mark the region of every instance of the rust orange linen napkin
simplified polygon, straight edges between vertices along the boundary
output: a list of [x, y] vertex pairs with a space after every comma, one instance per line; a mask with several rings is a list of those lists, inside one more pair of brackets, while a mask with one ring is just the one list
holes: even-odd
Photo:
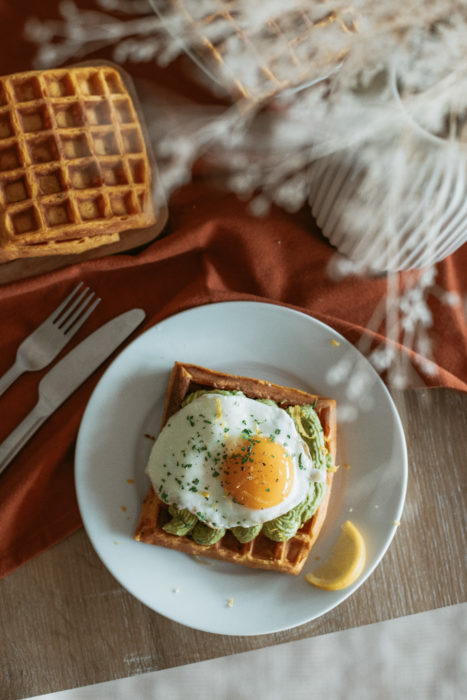
[[[80, 279], [90, 286], [103, 298], [101, 304], [72, 342], [76, 343], [106, 320], [124, 310], [137, 306], [145, 309], [148, 318], [139, 333], [168, 316], [192, 306], [225, 300], [248, 299], [285, 304], [310, 314], [330, 325], [355, 343], [361, 337], [376, 305], [386, 296], [386, 278], [348, 278], [332, 284], [325, 270], [334, 252], [314, 228], [311, 216], [306, 212], [293, 216], [276, 209], [264, 218], [254, 218], [236, 198], [201, 182], [191, 184], [178, 191], [170, 201], [171, 219], [167, 234], [136, 254], [123, 254], [84, 263], [38, 277], [0, 287], [0, 373], [13, 361], [18, 344]], [[75, 442], [82, 414], [93, 389], [109, 361], [73, 395], [42, 427], [0, 478], [0, 575], [5, 575], [41, 551], [79, 528], [81, 523], [73, 486], [73, 459]], [[435, 295], [430, 304], [434, 322], [431, 329], [438, 374], [424, 378], [427, 384], [467, 390], [466, 331], [460, 309], [443, 304]], [[39, 379], [47, 370], [22, 376], [0, 399], [0, 440], [4, 439], [35, 404]], [[466, 246], [439, 266], [438, 283], [441, 287], [465, 295]], [[382, 333], [372, 333], [375, 343], [383, 338]], [[409, 275], [401, 275], [401, 284]], [[401, 352], [411, 353], [401, 345]]]

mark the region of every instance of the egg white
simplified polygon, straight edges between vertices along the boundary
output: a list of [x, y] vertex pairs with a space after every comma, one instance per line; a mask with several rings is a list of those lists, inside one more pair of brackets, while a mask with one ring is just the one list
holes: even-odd
[[[291, 417], [281, 408], [242, 396], [207, 393], [195, 399], [172, 416], [161, 431], [152, 448], [146, 471], [156, 492], [164, 502], [184, 508], [197, 515], [199, 519], [214, 528], [240, 526], [247, 527], [266, 522], [286, 513], [300, 503], [307, 495], [311, 481], [322, 481], [326, 478], [322, 470], [316, 469], [307, 446], [300, 436]], [[291, 490], [281, 503], [272, 507], [256, 510], [236, 503], [224, 493], [222, 482], [222, 463], [226, 442], [244, 437], [246, 430], [255, 435], [270, 436], [283, 446], [292, 459], [294, 479]]]

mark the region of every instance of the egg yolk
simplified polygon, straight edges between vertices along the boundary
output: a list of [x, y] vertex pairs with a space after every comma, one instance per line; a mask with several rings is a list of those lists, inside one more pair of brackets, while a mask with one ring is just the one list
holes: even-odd
[[264, 509], [280, 504], [290, 492], [293, 482], [293, 463], [290, 456], [282, 445], [271, 440], [264, 436], [256, 435], [253, 437], [239, 441], [228, 451], [223, 467], [222, 482], [225, 494], [240, 504], [251, 509]]

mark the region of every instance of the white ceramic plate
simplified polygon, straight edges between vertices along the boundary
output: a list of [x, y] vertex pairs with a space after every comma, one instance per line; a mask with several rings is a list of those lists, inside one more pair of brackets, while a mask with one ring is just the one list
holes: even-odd
[[[86, 409], [77, 440], [75, 471], [77, 496], [85, 528], [100, 558], [116, 579], [139, 600], [165, 617], [200, 630], [228, 635], [255, 635], [275, 632], [303, 624], [326, 613], [354, 592], [380, 561], [392, 539], [403, 508], [407, 475], [406, 445], [398, 413], [385, 386], [366, 359], [337, 332], [309, 316], [277, 305], [252, 302], [225, 302], [198, 307], [171, 317], [142, 334], [116, 358], [99, 382]], [[315, 556], [327, 555], [344, 521], [350, 518], [365, 536], [368, 557], [364, 573], [356, 583], [343, 591], [327, 592], [312, 587], [305, 578], [257, 570], [200, 558], [134, 541], [132, 537], [149, 481], [143, 471], [153, 442], [146, 436], [158, 433], [170, 371], [175, 360], [198, 364], [218, 370], [261, 378], [335, 398], [340, 406], [337, 463], [351, 465], [337, 472], [327, 520], [303, 572], [316, 568]]]

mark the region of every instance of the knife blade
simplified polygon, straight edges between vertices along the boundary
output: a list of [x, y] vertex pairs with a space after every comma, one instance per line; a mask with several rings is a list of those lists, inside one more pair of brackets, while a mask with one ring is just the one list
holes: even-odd
[[39, 396], [37, 403], [31, 411], [0, 445], [0, 475], [26, 443], [35, 433], [46, 419], [68, 399], [79, 387], [141, 323], [145, 317], [145, 312], [141, 309], [133, 309], [123, 313], [104, 324], [86, 338], [62, 358], [40, 381], [38, 390]]

